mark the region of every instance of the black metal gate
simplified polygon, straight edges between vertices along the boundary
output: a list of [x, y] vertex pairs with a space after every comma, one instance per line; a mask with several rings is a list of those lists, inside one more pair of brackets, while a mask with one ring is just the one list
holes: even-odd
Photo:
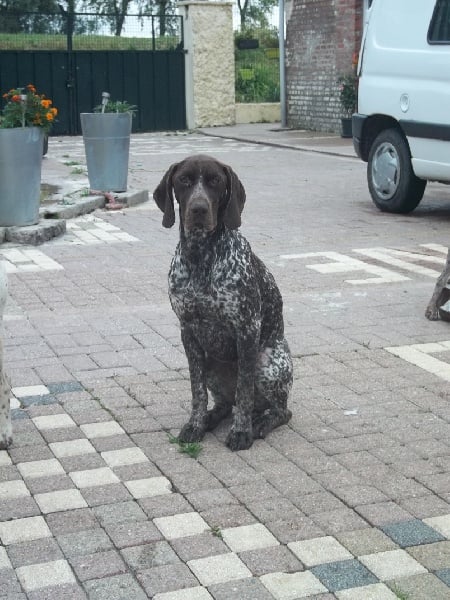
[[[63, 49], [3, 49], [5, 36], [0, 35], [0, 89], [3, 93], [13, 88], [33, 83], [39, 92], [50, 98], [58, 109], [58, 120], [52, 130], [52, 134], [81, 134], [79, 114], [83, 112], [91, 112], [95, 106], [100, 104], [102, 91], [109, 91], [113, 100], [125, 100], [139, 109], [133, 121], [133, 132], [185, 129], [186, 125], [185, 108], [185, 88], [183, 39], [181, 17], [175, 17], [179, 33], [167, 28], [166, 18], [164, 36], [159, 35], [161, 24], [155, 26], [155, 16], [145, 15], [135, 19], [148, 19], [147, 24], [151, 23], [150, 36], [129, 37], [77, 34], [70, 36], [53, 34], [48, 36], [52, 44], [68, 38], [67, 48]], [[47, 42], [33, 33], [27, 43], [41, 44]], [[100, 39], [104, 48], [98, 49], [81, 49], [80, 47], [97, 46]], [[93, 17], [95, 15], [71, 15], [76, 18]], [[108, 49], [111, 45], [119, 46], [119, 49]], [[124, 50], [120, 46], [130, 46]]]

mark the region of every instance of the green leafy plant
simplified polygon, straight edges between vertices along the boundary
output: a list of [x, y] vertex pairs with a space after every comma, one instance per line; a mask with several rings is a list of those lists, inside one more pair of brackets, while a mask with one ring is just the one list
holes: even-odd
[[340, 76], [337, 81], [340, 87], [339, 92], [339, 98], [341, 105], [347, 116], [351, 116], [356, 111], [357, 105], [357, 99], [358, 79], [356, 71], [357, 71], [358, 55], [355, 53], [352, 60], [352, 70], [348, 73]]
[[186, 443], [181, 441], [176, 437], [168, 433], [168, 438], [170, 443], [177, 444], [178, 446], [178, 451], [186, 454], [192, 458], [196, 459], [202, 450], [201, 444], [197, 442]]
[[212, 526], [210, 529], [211, 532], [213, 536], [220, 538], [223, 538], [221, 530], [219, 526]]
[[6, 103], [0, 116], [0, 128], [39, 127], [48, 132], [54, 122], [58, 112], [56, 108], [52, 106], [52, 100], [46, 98], [44, 94], [38, 94], [36, 89], [33, 84], [29, 84], [25, 87], [15, 88], [4, 94], [3, 97]]
[[94, 108], [94, 112], [99, 113], [103, 112], [108, 113], [131, 113], [134, 117], [137, 111], [137, 106], [129, 104], [127, 101], [123, 101], [115, 100], [117, 101], [108, 100], [105, 106], [104, 111], [102, 111], [103, 105], [99, 105]]
[[410, 595], [409, 594], [409, 593], [403, 591], [395, 585], [394, 585], [392, 589], [393, 593], [396, 595], [399, 600], [409, 600]]

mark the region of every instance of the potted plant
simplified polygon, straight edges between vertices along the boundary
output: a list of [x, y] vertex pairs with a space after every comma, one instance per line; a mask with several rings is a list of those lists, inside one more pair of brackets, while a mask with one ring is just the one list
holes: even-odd
[[36, 91], [31, 83], [25, 87], [12, 89], [3, 95], [5, 105], [0, 114], [0, 226], [23, 226], [35, 224], [39, 221], [40, 187], [41, 179], [41, 168], [45, 134], [49, 132], [57, 114], [57, 109], [52, 106], [52, 101]]
[[102, 92], [102, 103], [94, 109], [93, 113], [81, 113], [80, 117], [87, 164], [89, 182], [91, 190], [106, 192], [110, 191], [117, 192], [127, 191], [128, 163], [132, 118], [138, 108], [125, 101], [111, 101], [109, 93]]
[[356, 111], [357, 97], [357, 77], [355, 73], [350, 73], [339, 77], [338, 82], [340, 85], [339, 97], [342, 108], [345, 112], [345, 116], [341, 117], [341, 137], [352, 137], [352, 114]]

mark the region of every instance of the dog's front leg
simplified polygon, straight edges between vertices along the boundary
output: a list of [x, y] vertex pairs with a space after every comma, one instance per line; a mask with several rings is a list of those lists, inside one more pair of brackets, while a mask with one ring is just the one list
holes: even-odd
[[186, 443], [200, 441], [203, 437], [206, 430], [207, 408], [208, 400], [206, 382], [205, 355], [203, 350], [188, 327], [182, 327], [181, 336], [185, 351], [188, 361], [190, 376], [192, 396], [192, 407], [190, 419], [182, 428], [179, 435], [179, 440]]
[[444, 304], [448, 295], [448, 290], [445, 289], [450, 281], [450, 248], [449, 248], [445, 265], [436, 283], [433, 294], [425, 312], [425, 316], [430, 320], [439, 320], [439, 307]]
[[258, 354], [259, 336], [259, 330], [251, 333], [247, 331], [245, 336], [237, 340], [238, 360], [238, 370], [235, 403], [233, 410], [233, 422], [226, 443], [229, 448], [234, 451], [247, 449], [253, 444], [252, 421], [252, 415], [254, 403], [254, 385], [256, 362]]

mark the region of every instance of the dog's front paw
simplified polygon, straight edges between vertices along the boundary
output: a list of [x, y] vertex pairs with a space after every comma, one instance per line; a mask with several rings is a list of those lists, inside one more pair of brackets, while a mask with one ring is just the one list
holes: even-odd
[[182, 428], [180, 432], [178, 438], [180, 442], [187, 443], [197, 442], [202, 440], [205, 434], [205, 430], [203, 428], [195, 427], [190, 423], [186, 423]]
[[428, 320], [433, 321], [439, 320], [440, 318], [438, 307], [434, 306], [428, 306], [425, 313], [425, 316]]
[[226, 440], [226, 445], [233, 451], [244, 450], [250, 448], [253, 442], [253, 436], [251, 431], [237, 431], [231, 430]]
[[13, 439], [12, 440], [12, 435], [8, 434], [9, 435], [1, 435], [0, 438], [0, 450], [4, 450], [8, 448], [12, 443]]

